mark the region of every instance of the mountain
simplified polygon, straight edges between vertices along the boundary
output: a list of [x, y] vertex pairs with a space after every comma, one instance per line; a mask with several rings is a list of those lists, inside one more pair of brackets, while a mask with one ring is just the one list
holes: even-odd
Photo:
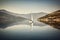
[[38, 18], [38, 21], [41, 22], [42, 22], [49, 25], [53, 27], [53, 28], [60, 29], [60, 10], [56, 10], [58, 11], [55, 11], [42, 17]]
[[47, 13], [42, 12], [38, 13], [34, 13], [24, 14], [19, 14], [10, 12], [6, 10], [2, 9], [1, 11], [0, 9], [0, 28], [5, 28], [13, 25], [22, 24], [30, 25], [29, 21], [31, 20], [31, 14], [33, 17], [33, 22], [34, 26], [45, 26], [45, 24], [37, 21], [37, 18], [41, 17], [45, 15], [47, 15]]
[[14, 13], [4, 10], [0, 10], [0, 28], [4, 28], [9, 26], [16, 25], [16, 24], [21, 23], [26, 20], [28, 20], [26, 18], [14, 15], [10, 15]]

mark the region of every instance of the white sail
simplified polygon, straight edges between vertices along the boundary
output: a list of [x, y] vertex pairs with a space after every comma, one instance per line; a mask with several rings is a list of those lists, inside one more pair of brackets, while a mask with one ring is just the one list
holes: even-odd
[[29, 22], [30, 24], [30, 29], [33, 30], [33, 17], [34, 16], [30, 15], [31, 17]]

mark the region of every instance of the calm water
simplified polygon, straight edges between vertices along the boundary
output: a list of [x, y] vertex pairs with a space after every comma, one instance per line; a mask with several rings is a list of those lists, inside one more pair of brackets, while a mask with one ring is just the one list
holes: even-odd
[[47, 26], [40, 27], [38, 26], [34, 26], [32, 31], [31, 28], [29, 25], [15, 25], [10, 27], [9, 27], [5, 29], [0, 29], [0, 39], [9, 39], [13, 40], [14, 39], [16, 40], [20, 39], [18, 40], [22, 39], [20, 40], [24, 39], [25, 40], [25, 39], [29, 40], [27, 39], [31, 40], [32, 39], [33, 40], [34, 39], [38, 40], [36, 39], [47, 40], [56, 39], [60, 39], [60, 30], [56, 29], [53, 28], [47, 25]]

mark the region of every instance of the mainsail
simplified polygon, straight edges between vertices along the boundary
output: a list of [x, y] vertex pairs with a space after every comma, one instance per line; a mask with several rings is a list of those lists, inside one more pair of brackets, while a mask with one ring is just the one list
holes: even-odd
[[29, 20], [30, 25], [30, 29], [33, 30], [33, 17], [31, 13], [30, 15], [30, 22]]

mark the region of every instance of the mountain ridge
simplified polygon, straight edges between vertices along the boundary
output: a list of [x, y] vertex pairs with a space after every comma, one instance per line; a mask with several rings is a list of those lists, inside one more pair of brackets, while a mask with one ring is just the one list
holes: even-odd
[[[41, 26], [42, 25], [42, 23], [40, 23], [37, 20], [37, 18], [46, 15], [46, 13], [42, 12], [41, 13], [29, 13], [29, 14], [15, 14], [6, 10], [0, 10], [0, 18], [2, 18], [2, 19], [0, 19], [1, 21], [4, 21], [4, 22], [0, 22], [0, 28], [5, 28], [5, 27], [8, 27], [11, 23], [12, 25], [16, 25], [16, 24], [26, 24], [29, 25], [29, 22], [31, 20], [31, 14], [33, 16], [33, 23], [34, 23], [34, 26]], [[24, 23], [25, 20], [26, 22]], [[7, 22], [5, 20], [7, 20]], [[12, 24], [13, 22], [14, 24]], [[18, 23], [15, 22], [18, 22]], [[3, 16], [5, 16], [3, 17]], [[4, 23], [4, 22], [6, 22]], [[4, 19], [4, 20], [3, 20]], [[27, 21], [26, 20], [27, 20]], [[9, 22], [10, 22], [10, 23]], [[1, 24], [2, 23], [2, 24]], [[16, 23], [16, 24], [15, 24]]]

